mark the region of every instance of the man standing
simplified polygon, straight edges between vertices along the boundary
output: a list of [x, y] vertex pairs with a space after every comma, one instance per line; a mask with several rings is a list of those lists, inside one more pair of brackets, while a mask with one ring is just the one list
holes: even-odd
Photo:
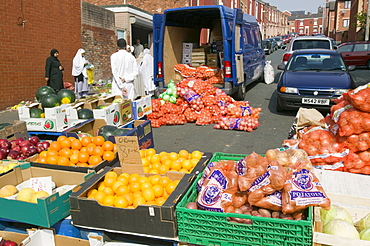
[[137, 38], [136, 43], [134, 46], [134, 54], [137, 59], [142, 52], [143, 52], [144, 48], [142, 44], [140, 43], [140, 39], [138, 39]]
[[126, 49], [127, 44], [125, 39], [118, 39], [117, 43], [119, 51], [111, 55], [111, 66], [113, 75], [112, 88], [112, 95], [119, 95], [131, 100], [134, 100], [135, 95], [134, 86], [134, 81], [138, 73], [138, 69], [137, 65], [136, 60]]

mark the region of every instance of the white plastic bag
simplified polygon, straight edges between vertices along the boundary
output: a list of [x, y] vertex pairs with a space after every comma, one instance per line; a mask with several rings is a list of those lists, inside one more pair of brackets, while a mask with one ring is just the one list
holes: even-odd
[[267, 60], [264, 68], [264, 80], [266, 84], [270, 84], [274, 82], [274, 76], [275, 78], [274, 69], [271, 64], [271, 60]]

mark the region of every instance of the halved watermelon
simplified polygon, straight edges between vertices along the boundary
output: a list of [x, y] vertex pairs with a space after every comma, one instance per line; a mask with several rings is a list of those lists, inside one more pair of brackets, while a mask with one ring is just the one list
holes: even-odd
[[89, 109], [84, 109], [86, 108], [78, 110], [78, 118], [81, 119], [89, 119], [94, 118], [93, 111]]
[[36, 92], [36, 98], [38, 102], [41, 102], [42, 97], [49, 94], [55, 94], [55, 90], [52, 88], [48, 86], [42, 86], [38, 88]]
[[66, 89], [62, 89], [56, 94], [58, 95], [60, 99], [62, 104], [67, 104], [75, 102], [76, 98], [75, 93], [73, 91]]
[[50, 108], [58, 106], [62, 105], [61, 104], [60, 98], [55, 94], [49, 94], [42, 97], [41, 102], [42, 107], [45, 108]]
[[108, 141], [109, 136], [114, 136], [114, 133], [116, 129], [117, 131], [117, 127], [109, 125], [106, 125], [102, 127], [98, 130], [98, 136], [103, 136], [106, 141]]
[[39, 108], [31, 108], [30, 111], [30, 117], [33, 118], [45, 118], [45, 115], [43, 110]]

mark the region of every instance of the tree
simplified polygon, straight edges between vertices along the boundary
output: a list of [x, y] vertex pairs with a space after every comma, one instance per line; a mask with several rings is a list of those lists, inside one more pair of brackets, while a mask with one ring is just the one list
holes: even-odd
[[[358, 22], [354, 23], [354, 27], [358, 27], [363, 30], [367, 29], [366, 28], [367, 14], [367, 12], [363, 10], [363, 11], [360, 12], [355, 15], [355, 18], [358, 20], [356, 21]], [[361, 37], [362, 40], [366, 39], [365, 38], [365, 33], [364, 31]]]

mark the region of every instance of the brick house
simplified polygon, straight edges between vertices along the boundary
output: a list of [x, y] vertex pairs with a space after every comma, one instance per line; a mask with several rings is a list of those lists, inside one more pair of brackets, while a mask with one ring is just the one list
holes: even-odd
[[307, 14], [303, 12], [292, 12], [291, 16], [288, 17], [289, 27], [289, 32], [296, 32], [301, 35], [312, 35], [318, 33], [323, 33], [323, 10], [320, 6], [318, 9], [318, 13], [312, 14], [314, 13], [307, 13]]

